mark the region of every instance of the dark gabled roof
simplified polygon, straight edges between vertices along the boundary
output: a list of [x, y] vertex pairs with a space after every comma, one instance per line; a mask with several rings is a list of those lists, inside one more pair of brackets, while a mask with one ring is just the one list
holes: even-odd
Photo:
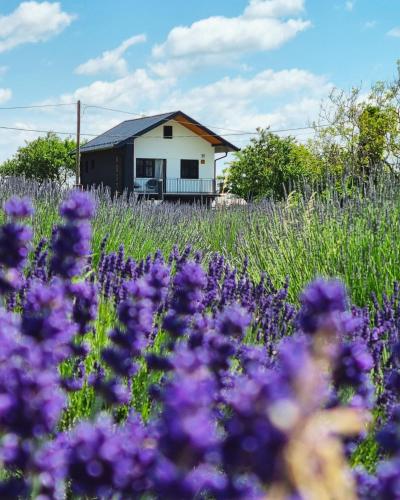
[[93, 139], [81, 147], [81, 152], [85, 152], [103, 149], [110, 149], [131, 138], [142, 134], [167, 120], [176, 113], [175, 112], [171, 112], [158, 115], [128, 120], [121, 123]]
[[216, 152], [229, 151], [238, 151], [238, 148], [188, 116], [184, 113], [179, 111], [172, 112], [125, 121], [93, 139], [81, 147], [82, 153], [106, 149], [110, 149], [121, 146], [129, 140], [140, 136], [162, 124], [172, 119], [175, 119], [184, 126], [196, 133], [200, 131], [202, 136], [216, 147]]

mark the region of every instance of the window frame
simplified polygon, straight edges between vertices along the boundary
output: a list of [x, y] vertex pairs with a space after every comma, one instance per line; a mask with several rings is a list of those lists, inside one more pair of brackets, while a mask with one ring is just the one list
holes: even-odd
[[[180, 166], [180, 178], [182, 179], [186, 179], [195, 180], [200, 178], [199, 175], [199, 160], [195, 159], [181, 159]], [[187, 173], [189, 172], [184, 172], [184, 168], [189, 168], [189, 166], [194, 166], [195, 168], [195, 173], [193, 174]], [[185, 166], [184, 162], [187, 162]]]
[[[163, 128], [163, 138], [166, 139], [173, 139], [173, 126], [171, 125], [164, 125]], [[167, 129], [170, 133], [168, 135], [167, 131]]]
[[[155, 159], [145, 158], [137, 158], [136, 161], [135, 178], [148, 179], [155, 178]], [[150, 176], [147, 175], [148, 171], [145, 169], [150, 168], [151, 170], [152, 175]], [[145, 162], [150, 163], [151, 161], [151, 165], [149, 164], [138, 165], [139, 162]], [[141, 170], [139, 172], [139, 169], [143, 169]]]

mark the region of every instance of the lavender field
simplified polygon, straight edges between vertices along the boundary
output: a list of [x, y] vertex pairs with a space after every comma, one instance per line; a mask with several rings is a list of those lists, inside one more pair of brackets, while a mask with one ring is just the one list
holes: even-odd
[[269, 202], [230, 209], [210, 210], [200, 207], [139, 204], [123, 197], [113, 201], [104, 193], [63, 192], [51, 187], [7, 180], [0, 187], [3, 223], [0, 229], [0, 290], [2, 301], [0, 316], [0, 422], [1, 498], [218, 499], [303, 499], [400, 498], [400, 290], [395, 280], [399, 279], [399, 191], [394, 184], [372, 185], [356, 193], [318, 197], [306, 192], [280, 203]]

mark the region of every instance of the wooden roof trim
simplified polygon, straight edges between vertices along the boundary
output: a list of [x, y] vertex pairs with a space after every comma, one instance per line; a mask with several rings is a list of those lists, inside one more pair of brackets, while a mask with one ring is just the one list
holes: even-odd
[[184, 116], [179, 114], [172, 118], [178, 122], [182, 125], [196, 134], [201, 136], [205, 140], [214, 146], [221, 145], [224, 143], [218, 138], [213, 135], [208, 135], [208, 130], [204, 128], [199, 125], [197, 125]]

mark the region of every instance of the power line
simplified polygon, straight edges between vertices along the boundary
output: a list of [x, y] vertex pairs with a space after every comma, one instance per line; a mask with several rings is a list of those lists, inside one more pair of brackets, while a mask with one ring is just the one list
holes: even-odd
[[[141, 118], [147, 118], [152, 116], [150, 115], [145, 115], [138, 113], [112, 108], [95, 105], [84, 105], [85, 108], [93, 108], [115, 112], [124, 114], [137, 116]], [[318, 128], [330, 127], [330, 124], [320, 124], [322, 125], [309, 126], [297, 127], [282, 129], [272, 130], [268, 130], [269, 132], [274, 133], [288, 132], [292, 131], [307, 130]], [[251, 132], [240, 130], [220, 127], [212, 125], [202, 124], [204, 126], [219, 130], [226, 130], [231, 132], [235, 132], [239, 135], [256, 135], [259, 133], [256, 131]], [[185, 124], [178, 120], [172, 119], [167, 120], [174, 122], [184, 125]], [[188, 124], [199, 125], [195, 122], [187, 121]], [[222, 134], [225, 135], [235, 135], [233, 134]]]
[[[0, 126], [1, 130], [21, 131], [25, 132], [46, 133], [53, 133], [61, 135], [67, 135], [72, 136], [75, 132], [70, 132], [17, 127], [5, 126]], [[7, 110], [30, 109], [55, 107], [76, 105], [76, 103], [55, 103], [50, 104], [23, 106], [0, 107], [0, 110]], [[277, 129], [266, 129], [271, 133], [280, 133], [302, 131], [328, 127], [330, 124], [323, 124], [319, 125], [287, 128]], [[258, 135], [257, 131], [253, 132], [219, 127], [211, 125], [203, 125], [213, 128], [228, 131], [232, 133], [223, 133], [222, 135], [226, 137], [230, 136], [234, 137], [245, 136]], [[144, 117], [141, 114], [97, 105], [84, 105], [84, 109], [91, 108]], [[121, 141], [133, 139], [140, 137], [144, 139], [160, 139], [164, 137], [160, 136], [151, 136], [135, 135], [128, 137], [117, 134], [108, 134], [109, 139], [121, 139]], [[196, 137], [203, 137], [207, 138], [216, 137], [220, 137], [220, 134], [207, 133], [203, 134], [196, 134]], [[167, 121], [172, 121], [184, 126], [187, 123], [202, 127], [201, 124], [189, 121], [183, 123], [177, 120], [170, 119]], [[83, 136], [96, 138], [106, 133], [95, 134], [90, 133], [82, 133]], [[173, 135], [177, 138], [193, 138], [193, 135]], [[105, 143], [100, 143], [99, 146], [109, 144], [110, 142]]]
[[[70, 132], [51, 130], [32, 129], [28, 128], [5, 126], [0, 126], [0, 129], [17, 131], [21, 131], [43, 133], [53, 133], [61, 135], [74, 135], [76, 132]], [[107, 134], [107, 136], [111, 138], [122, 139], [129, 139], [142, 137], [148, 139], [154, 139], [163, 138], [163, 136], [149, 136], [145, 137], [141, 135], [133, 135], [128, 137], [121, 135]], [[196, 136], [190, 135], [176, 135], [173, 137], [180, 138], [206, 137], [221, 137], [217, 134], [196, 134]], [[102, 133], [98, 134], [88, 133], [80, 133], [83, 135], [93, 137], [98, 137], [102, 135]], [[249, 135], [249, 132], [245, 134], [241, 133], [234, 134], [224, 134], [227, 135], [233, 135], [237, 136], [244, 135]], [[250, 134], [257, 134], [256, 132]]]
[[[51, 130], [47, 130], [33, 129], [17, 127], [4, 126], [0, 126], [1, 131], [2, 130], [21, 131], [29, 132], [44, 133], [52, 133], [62, 135], [73, 135], [76, 133], [74, 132], [67, 132]], [[83, 135], [92, 137], [96, 137], [100, 134], [91, 134], [85, 133], [87, 134], [80, 134]]]
[[[145, 115], [138, 113], [106, 107], [94, 105], [84, 105], [85, 108], [93, 108], [98, 109], [115, 112], [124, 114], [137, 116], [143, 118], [151, 117], [151, 115]], [[224, 130], [233, 132], [242, 133], [248, 135], [252, 134], [256, 134], [258, 132], [249, 132], [241, 130], [227, 128], [204, 124], [202, 125], [215, 129], [220, 130]], [[178, 123], [182, 125], [183, 124], [179, 120], [171, 119], [167, 120]], [[194, 124], [192, 125], [199, 125], [195, 122], [188, 121], [184, 123]], [[162, 114], [167, 114], [166, 112]]]
[[48, 108], [53, 107], [72, 106], [76, 106], [76, 103], [56, 103], [54, 104], [33, 105], [25, 106], [18, 106], [4, 107], [0, 107], [0, 110], [10, 110], [29, 109], [33, 109]]
[[[52, 130], [32, 129], [28, 128], [5, 126], [0, 126], [0, 130], [22, 131], [26, 132], [47, 133], [52, 133], [62, 135], [74, 135], [76, 132], [71, 132]], [[111, 138], [124, 140], [140, 138], [145, 139], [162, 139], [163, 135], [155, 136], [133, 135], [126, 138], [126, 136], [114, 134], [107, 134], [107, 137]], [[300, 127], [283, 129], [269, 130], [267, 131], [271, 133], [278, 133], [305, 130], [311, 130], [315, 128], [320, 128], [329, 126], [329, 124], [312, 127], [311, 126], [305, 127]], [[218, 134], [196, 134], [195, 136], [191, 135], [175, 135], [174, 138], [185, 138], [208, 137], [222, 137]], [[222, 134], [226, 137], [231, 136], [237, 136], [258, 135], [258, 132], [236, 132], [238, 133]], [[81, 135], [95, 138], [103, 135], [102, 133], [98, 134], [88, 133], [81, 133]], [[110, 144], [109, 142], [100, 144], [98, 145]]]
[[[85, 108], [92, 108], [116, 112], [124, 114], [137, 116], [143, 118], [151, 117], [151, 115], [145, 115], [138, 113], [112, 108], [95, 105], [84, 105]], [[287, 132], [294, 131], [305, 130], [309, 130], [317, 128], [322, 128], [330, 126], [330, 124], [322, 124], [320, 125], [308, 126], [288, 128], [284, 129], [268, 130], [268, 132], [275, 133]], [[222, 134], [225, 135], [258, 135], [258, 131], [251, 132], [240, 130], [220, 127], [212, 125], [202, 124], [205, 126], [219, 130], [226, 130], [231, 132], [235, 132], [237, 134]], [[167, 120], [178, 123], [182, 125], [185, 125], [178, 120], [172, 119]], [[187, 121], [188, 124], [198, 125], [198, 123]], [[217, 136], [217, 134], [205, 134], [208, 136]], [[174, 136], [177, 137], [192, 137], [190, 136]]]
[[[0, 107], [0, 110], [38, 109], [45, 108], [71, 106], [76, 106], [75, 102], [71, 103], [60, 103], [36, 105], [22, 106]], [[271, 133], [280, 133], [305, 130], [309, 130], [317, 128], [322, 128], [330, 126], [329, 124], [323, 124], [319, 125], [309, 126], [275, 129], [266, 129]], [[84, 109], [91, 108], [121, 113], [129, 115], [133, 115], [144, 118], [148, 117], [148, 116], [138, 113], [97, 105], [89, 105], [83, 104]], [[233, 133], [227, 134], [222, 134], [225, 136], [258, 135], [258, 131], [252, 131], [252, 132], [215, 126], [204, 124], [204, 126], [220, 130], [225, 130]], [[75, 132], [64, 132], [48, 130], [27, 129], [15, 127], [1, 126], [0, 129], [44, 133], [48, 133], [52, 132], [62, 135], [73, 135]], [[170, 118], [168, 121], [172, 121], [180, 124], [184, 126], [187, 123], [195, 125], [200, 125], [197, 123], [189, 121], [184, 123]], [[219, 137], [219, 134], [206, 133], [208, 134], [196, 135], [202, 137]], [[90, 137], [96, 137], [103, 134], [97, 134], [85, 133], [84, 135]], [[109, 135], [109, 137], [120, 138], [124, 139], [126, 136], [116, 135]], [[189, 138], [193, 136], [177, 135], [174, 137]], [[151, 136], [148, 138], [163, 138], [160, 136]], [[132, 136], [132, 138], [143, 137], [141, 136]]]
[[106, 107], [95, 105], [89, 105], [83, 104], [83, 105], [85, 109], [90, 108], [92, 108], [104, 110], [130, 115], [134, 115], [140, 117], [146, 117], [145, 115], [138, 113], [130, 112], [122, 110]]

